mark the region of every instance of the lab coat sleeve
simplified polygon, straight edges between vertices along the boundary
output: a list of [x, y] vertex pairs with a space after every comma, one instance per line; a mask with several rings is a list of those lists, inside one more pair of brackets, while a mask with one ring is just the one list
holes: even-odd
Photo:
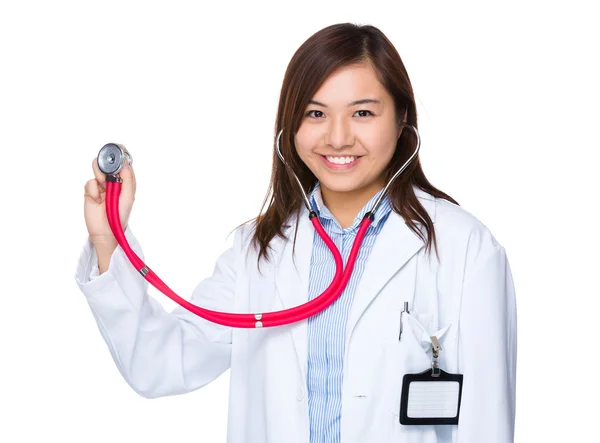
[[[140, 395], [146, 398], [153, 398], [190, 392], [200, 388], [216, 378], [229, 368], [232, 342], [231, 328], [209, 322], [178, 305], [170, 314], [148, 292], [148, 281], [134, 268], [121, 247], [117, 246], [111, 257], [107, 271], [98, 276], [98, 263], [95, 249], [89, 236], [78, 261], [75, 277], [77, 284], [87, 300], [98, 327], [121, 374], [130, 386]], [[216, 263], [212, 276], [201, 281], [193, 291], [190, 302], [201, 307], [231, 313], [236, 282], [237, 261], [243, 227], [236, 231], [233, 246], [221, 254]], [[144, 256], [139, 243], [128, 226], [125, 231], [126, 238], [134, 251], [144, 261]]]
[[504, 247], [489, 238], [478, 243], [468, 258], [465, 270], [459, 324], [459, 372], [464, 375], [462, 397], [457, 434], [457, 443], [514, 443], [516, 388], [517, 326], [515, 291], [511, 270]]

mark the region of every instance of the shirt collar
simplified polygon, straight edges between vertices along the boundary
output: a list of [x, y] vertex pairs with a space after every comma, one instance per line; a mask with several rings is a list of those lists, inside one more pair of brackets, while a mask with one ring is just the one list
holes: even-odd
[[[311, 205], [319, 217], [331, 220], [336, 220], [325, 205], [322, 198], [320, 183], [318, 179], [309, 197]], [[377, 226], [379, 222], [385, 218], [391, 211], [392, 207], [389, 195], [386, 193], [379, 206], [375, 214], [373, 222], [370, 224], [373, 226]], [[383, 189], [381, 189], [368, 201], [355, 218], [352, 226], [347, 228], [351, 230], [358, 229], [359, 225], [367, 211], [371, 209], [383, 191]]]

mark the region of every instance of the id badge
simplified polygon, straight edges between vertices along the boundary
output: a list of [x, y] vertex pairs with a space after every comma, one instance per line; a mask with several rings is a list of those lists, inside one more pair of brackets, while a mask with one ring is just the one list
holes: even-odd
[[462, 391], [463, 375], [448, 373], [440, 369], [438, 376], [433, 376], [434, 368], [417, 374], [404, 374], [400, 406], [400, 423], [404, 425], [449, 425], [458, 424]]
[[420, 373], [404, 375], [401, 395], [399, 419], [401, 424], [406, 425], [451, 425], [458, 424], [462, 392], [463, 374], [454, 374], [445, 372], [439, 368], [437, 358], [441, 349], [437, 337], [432, 336], [433, 359], [431, 368]]

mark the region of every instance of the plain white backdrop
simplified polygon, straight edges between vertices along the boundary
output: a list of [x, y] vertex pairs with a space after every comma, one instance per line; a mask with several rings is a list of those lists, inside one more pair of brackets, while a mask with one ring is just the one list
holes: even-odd
[[[106, 142], [123, 143], [133, 155], [138, 187], [130, 224], [143, 247], [147, 264], [180, 295], [187, 299], [198, 282], [211, 274], [217, 257], [233, 241], [229, 233], [239, 224], [257, 215], [269, 182], [276, 110], [283, 75], [294, 52], [313, 33], [336, 22], [377, 25], [397, 47], [414, 86], [422, 144], [420, 156], [427, 178], [487, 225], [507, 252], [516, 287], [518, 316], [517, 441], [589, 441], [597, 419], [599, 390], [597, 376], [599, 293], [598, 174], [600, 74], [597, 43], [600, 39], [592, 2], [507, 1], [489, 2], [329, 1], [325, 2], [144, 2], [100, 1], [0, 2], [0, 212], [0, 338], [1, 442], [58, 441], [69, 442], [225, 442], [229, 373], [192, 394], [149, 400], [139, 397], [120, 376], [73, 275], [87, 234], [83, 216], [84, 185], [92, 176], [92, 160]], [[170, 311], [176, 304], [151, 286], [150, 293]]]

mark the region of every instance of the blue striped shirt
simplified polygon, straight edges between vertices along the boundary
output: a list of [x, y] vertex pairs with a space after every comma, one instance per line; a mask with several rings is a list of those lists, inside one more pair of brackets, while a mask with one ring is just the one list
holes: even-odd
[[[307, 383], [311, 443], [340, 443], [341, 398], [343, 374], [343, 361], [345, 350], [345, 330], [348, 316], [356, 288], [363, 272], [376, 237], [392, 209], [389, 198], [386, 194], [380, 205], [363, 241], [350, 279], [341, 296], [327, 309], [308, 319], [308, 360]], [[343, 229], [323, 203], [319, 181], [310, 196], [311, 205], [318, 215], [324, 229], [339, 249], [345, 266], [361, 221], [365, 213], [370, 210], [383, 190], [381, 190], [367, 203], [356, 217], [352, 226]], [[331, 282], [335, 273], [335, 263], [328, 248], [315, 230], [310, 268], [309, 299], [313, 299], [322, 293]]]

